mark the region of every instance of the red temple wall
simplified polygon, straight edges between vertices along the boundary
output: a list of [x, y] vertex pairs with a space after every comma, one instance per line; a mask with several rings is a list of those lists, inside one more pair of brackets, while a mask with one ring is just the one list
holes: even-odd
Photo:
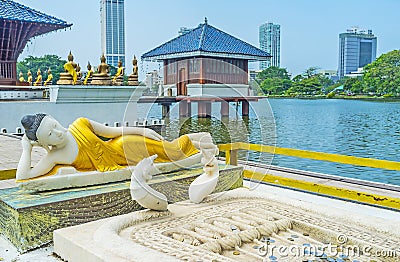
[[248, 61], [243, 59], [212, 58], [203, 57], [197, 58], [190, 57], [192, 58], [172, 59], [164, 60], [164, 84], [174, 84], [184, 82], [187, 84], [193, 83], [208, 84], [206, 83], [241, 84], [248, 84]]

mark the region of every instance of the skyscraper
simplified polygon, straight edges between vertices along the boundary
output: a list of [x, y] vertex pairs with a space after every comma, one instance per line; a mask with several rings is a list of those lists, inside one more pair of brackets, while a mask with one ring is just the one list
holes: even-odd
[[280, 67], [280, 25], [267, 22], [269, 23], [262, 24], [259, 28], [259, 35], [260, 49], [267, 52], [272, 55], [271, 59], [267, 61], [260, 62], [260, 69], [263, 70], [271, 66]]
[[116, 67], [118, 66], [118, 62], [120, 59], [125, 67], [125, 37], [124, 14], [124, 0], [100, 0], [101, 8], [100, 6], [101, 18], [101, 33], [102, 51], [106, 57], [107, 63]]
[[347, 74], [354, 72], [368, 64], [372, 62], [376, 59], [377, 41], [377, 37], [372, 34], [372, 30], [362, 30], [356, 27], [351, 28], [346, 31], [348, 32], [339, 34], [339, 56], [338, 75], [340, 79]]

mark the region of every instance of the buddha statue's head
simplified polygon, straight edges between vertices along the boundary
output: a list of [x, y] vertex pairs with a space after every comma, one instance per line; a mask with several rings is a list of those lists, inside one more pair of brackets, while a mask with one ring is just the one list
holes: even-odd
[[20, 70], [19, 77], [23, 77], [23, 74]]
[[74, 58], [71, 52], [71, 50], [68, 56], [68, 61], [71, 62], [72, 62]]
[[120, 59], [118, 62], [118, 67], [122, 67], [122, 61]]
[[77, 72], [80, 72], [81, 68], [78, 62], [76, 69]]
[[88, 62], [87, 69], [89, 71], [90, 71], [92, 67], [90, 63], [91, 62]]
[[40, 67], [37, 72], [38, 77], [40, 74], [41, 76], [41, 72]]
[[134, 54], [134, 58], [132, 62], [135, 67], [137, 64], [137, 60], [135, 55]]
[[106, 61], [106, 59], [103, 53], [100, 59], [101, 61], [101, 63], [105, 63]]
[[52, 74], [51, 70], [52, 69], [48, 68], [47, 74]]
[[27, 75], [30, 76], [32, 75], [30, 71], [31, 70], [28, 70]]
[[26, 115], [21, 119], [21, 123], [24, 127], [26, 136], [29, 140], [38, 142], [41, 146], [59, 146], [64, 144], [66, 140], [66, 136], [67, 130], [56, 120], [52, 117], [46, 114], [42, 113], [31, 115]]

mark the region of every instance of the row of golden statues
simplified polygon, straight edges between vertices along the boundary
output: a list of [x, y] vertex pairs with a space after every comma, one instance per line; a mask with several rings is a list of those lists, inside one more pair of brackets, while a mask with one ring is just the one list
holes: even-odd
[[[58, 85], [115, 85], [119, 86], [124, 85], [124, 68], [121, 61], [118, 62], [118, 66], [116, 74], [112, 77], [110, 77], [110, 66], [106, 62], [104, 54], [100, 57], [101, 63], [98, 67], [97, 72], [93, 72], [92, 67], [88, 61], [86, 77], [82, 78], [81, 66], [73, 61], [74, 58], [71, 51], [68, 56], [68, 62], [64, 66], [65, 72], [60, 73], [60, 78], [57, 82]], [[33, 82], [32, 74], [29, 69], [28, 74], [27, 72], [28, 77], [27, 81], [24, 78], [22, 72], [20, 72], [19, 77], [20, 82], [27, 82], [31, 85], [36, 86], [43, 86], [41, 85], [47, 86], [52, 84], [53, 76], [50, 67], [47, 72], [47, 78], [45, 82], [42, 82], [43, 77], [39, 68], [35, 82]], [[133, 86], [139, 85], [138, 76], [138, 68], [136, 56], [134, 56], [133, 62], [133, 72], [128, 78], [128, 85]]]
[[29, 69], [28, 71], [27, 74], [27, 80], [25, 80], [25, 79], [22, 72], [19, 73], [19, 82], [23, 83], [26, 82], [30, 84], [28, 85], [39, 86], [47, 86], [52, 84], [53, 77], [50, 67], [47, 72], [47, 78], [45, 82], [42, 82], [43, 77], [42, 76], [40, 68], [39, 70], [38, 68], [36, 80], [33, 83], [33, 79], [32, 74]]

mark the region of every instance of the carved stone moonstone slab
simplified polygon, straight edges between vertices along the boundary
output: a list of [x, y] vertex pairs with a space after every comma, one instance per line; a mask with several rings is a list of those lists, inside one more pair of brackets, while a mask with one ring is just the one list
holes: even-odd
[[[243, 188], [211, 195], [202, 204], [195, 204], [185, 201], [169, 205], [169, 211], [161, 212], [147, 210], [135, 212], [103, 221], [96, 221], [74, 228], [57, 230], [54, 235], [55, 252], [67, 261], [78, 261], [80, 257], [89, 260], [93, 257], [100, 258], [104, 261], [137, 261], [276, 261], [335, 261], [368, 261], [369, 257], [365, 253], [351, 254], [344, 253], [347, 247], [370, 247], [369, 252], [373, 253], [378, 250], [396, 250], [400, 244], [399, 236], [379, 232], [373, 229], [323, 214], [313, 212], [281, 202], [274, 201]], [[290, 247], [301, 253], [290, 253], [286, 256], [276, 250], [280, 247]], [[336, 253], [322, 249], [327, 246], [339, 246]], [[392, 259], [385, 256], [384, 260], [375, 259], [375, 261], [396, 261], [396, 256]], [[345, 243], [340, 236], [346, 236]], [[79, 257], [75, 256], [78, 249]]]

